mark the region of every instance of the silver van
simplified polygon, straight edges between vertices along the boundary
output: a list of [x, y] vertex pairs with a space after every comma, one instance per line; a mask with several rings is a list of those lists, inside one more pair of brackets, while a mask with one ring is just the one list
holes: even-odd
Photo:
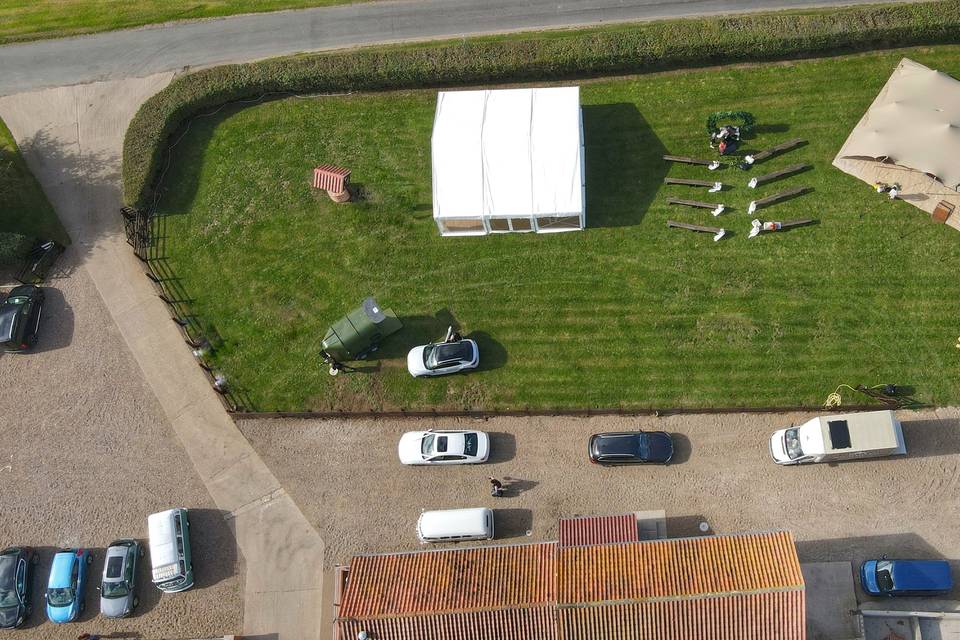
[[447, 510], [425, 511], [421, 513], [417, 525], [417, 534], [421, 543], [454, 542], [476, 540], [486, 540], [494, 538], [494, 521], [493, 510], [489, 508], [465, 508]]
[[192, 587], [194, 583], [189, 532], [190, 528], [188, 510], [184, 508], [174, 508], [166, 511], [149, 515], [148, 521], [150, 557], [152, 568], [152, 581], [160, 590], [170, 593], [183, 591]]

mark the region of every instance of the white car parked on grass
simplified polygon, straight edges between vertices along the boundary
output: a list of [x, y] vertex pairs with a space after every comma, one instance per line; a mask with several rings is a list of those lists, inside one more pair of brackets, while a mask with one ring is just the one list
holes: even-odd
[[477, 344], [474, 340], [461, 338], [451, 327], [444, 341], [415, 347], [408, 353], [407, 364], [409, 373], [415, 377], [445, 375], [476, 368], [479, 363], [479, 349]]
[[488, 458], [490, 448], [488, 433], [479, 431], [443, 430], [406, 432], [401, 438], [398, 447], [400, 462], [405, 465], [466, 464], [484, 463]]

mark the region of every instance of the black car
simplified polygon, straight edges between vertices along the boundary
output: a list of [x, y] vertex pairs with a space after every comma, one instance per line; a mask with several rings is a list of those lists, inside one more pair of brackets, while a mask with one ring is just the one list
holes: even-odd
[[27, 349], [36, 344], [39, 325], [45, 294], [42, 288], [32, 285], [23, 285], [14, 288], [0, 305], [0, 346], [9, 351], [19, 351]]
[[674, 452], [673, 442], [669, 434], [660, 431], [656, 432], [634, 431], [630, 432], [603, 433], [594, 435], [590, 438], [588, 450], [591, 462], [604, 465], [618, 465], [651, 463], [666, 464], [671, 460]]
[[20, 626], [32, 613], [31, 595], [32, 591], [32, 570], [39, 558], [30, 547], [11, 547], [3, 550], [0, 554], [0, 628], [11, 629]]

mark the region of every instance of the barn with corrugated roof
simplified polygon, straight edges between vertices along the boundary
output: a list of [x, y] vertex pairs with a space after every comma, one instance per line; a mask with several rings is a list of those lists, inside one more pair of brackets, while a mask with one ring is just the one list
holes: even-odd
[[336, 640], [355, 640], [362, 631], [372, 640], [592, 640], [603, 638], [661, 640], [805, 640], [805, 588], [793, 538], [787, 531], [641, 541], [633, 515], [561, 521], [559, 542], [406, 553], [356, 556], [342, 572], [335, 632]]

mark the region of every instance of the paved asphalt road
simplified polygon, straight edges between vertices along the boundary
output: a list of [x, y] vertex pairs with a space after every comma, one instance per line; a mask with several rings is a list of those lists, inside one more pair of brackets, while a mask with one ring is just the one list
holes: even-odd
[[476, 34], [710, 14], [867, 3], [871, 0], [772, 0], [569, 0], [394, 0], [218, 19], [5, 46], [0, 48], [0, 96], [41, 88], [148, 75], [190, 66], [204, 66], [266, 58], [284, 54], [395, 41], [453, 37]]

